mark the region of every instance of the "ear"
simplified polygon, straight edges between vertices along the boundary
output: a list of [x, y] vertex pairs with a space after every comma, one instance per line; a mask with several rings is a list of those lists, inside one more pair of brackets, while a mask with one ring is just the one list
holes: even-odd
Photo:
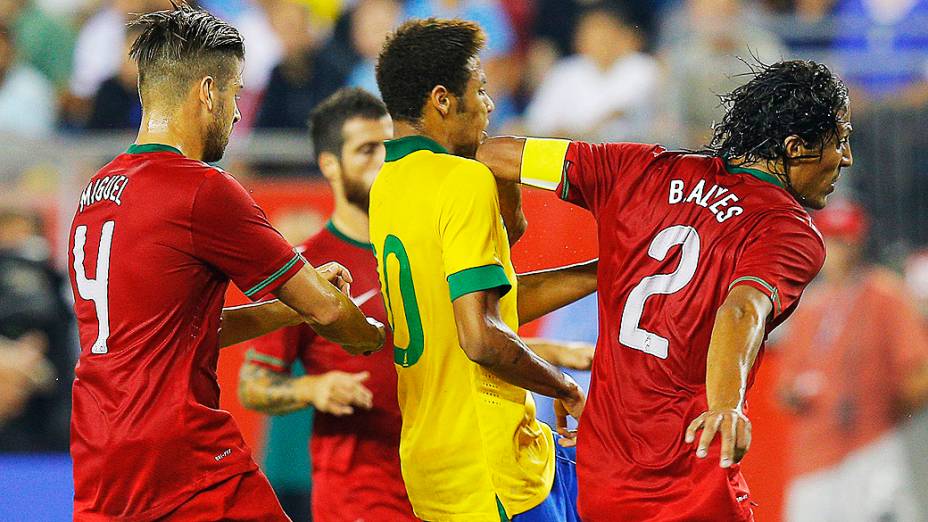
[[321, 172], [326, 179], [331, 182], [341, 178], [341, 166], [336, 155], [328, 151], [319, 153], [317, 160]]
[[448, 116], [451, 112], [451, 95], [447, 88], [442, 85], [436, 85], [432, 90], [429, 97], [428, 103], [434, 107], [442, 117]]
[[798, 135], [791, 135], [784, 139], [784, 148], [786, 155], [789, 159], [795, 159], [806, 156], [813, 155], [817, 155], [817, 151], [808, 146]]
[[208, 111], [213, 111], [215, 100], [213, 96], [213, 91], [216, 85], [214, 78], [210, 76], [203, 77], [197, 86], [198, 98], [201, 103], [205, 105]]

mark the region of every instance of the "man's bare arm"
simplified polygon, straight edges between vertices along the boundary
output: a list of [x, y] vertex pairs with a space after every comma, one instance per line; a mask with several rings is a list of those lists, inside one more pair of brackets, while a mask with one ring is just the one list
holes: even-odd
[[240, 343], [266, 334], [283, 327], [296, 325], [302, 323], [302, 317], [295, 311], [278, 300], [225, 308], [222, 310], [220, 336], [220, 347], [222, 348]]
[[527, 273], [518, 275], [518, 311], [520, 325], [525, 324], [593, 293], [596, 289], [598, 260], [593, 260], [587, 262], [553, 269]]
[[514, 245], [522, 236], [525, 232], [527, 227], [527, 222], [522, 207], [522, 199], [521, 188], [517, 183], [503, 180], [497, 179], [497, 188], [499, 196], [500, 210], [506, 228], [510, 246]]
[[595, 348], [591, 344], [580, 342], [565, 342], [536, 338], [524, 338], [524, 342], [531, 350], [551, 364], [556, 366], [578, 370], [590, 370]]
[[341, 416], [352, 414], [355, 407], [369, 409], [372, 405], [372, 393], [362, 383], [370, 376], [365, 372], [354, 374], [344, 372], [334, 371], [319, 375], [308, 375], [296, 377], [272, 371], [246, 361], [240, 370], [238, 391], [239, 399], [246, 408], [272, 415], [282, 415], [313, 406], [319, 411]]
[[[282, 302], [294, 310], [320, 335], [331, 341], [341, 345], [350, 353], [355, 354], [370, 353], [381, 348], [385, 338], [385, 327], [374, 319], [368, 318], [352, 303], [348, 296], [330, 283], [325, 276], [308, 264], [278, 289], [275, 294]], [[350, 283], [350, 275], [344, 270], [344, 277], [348, 278], [345, 284]]]
[[303, 409], [311, 405], [311, 400], [300, 380], [307, 376], [294, 377], [272, 371], [250, 363], [246, 361], [242, 366], [239, 375], [238, 396], [241, 403], [247, 408], [271, 415], [282, 415]]
[[708, 350], [706, 385], [708, 410], [696, 418], [689, 426], [686, 432], [686, 442], [694, 442], [697, 429], [704, 429], [697, 448], [697, 456], [704, 458], [716, 433], [720, 434], [722, 443], [720, 465], [725, 468], [741, 460], [749, 448], [751, 440], [751, 424], [743, 412], [747, 380], [764, 337], [766, 321], [773, 307], [767, 296], [755, 288], [743, 284], [733, 288], [717, 312]]
[[520, 183], [522, 165], [523, 151], [525, 143], [525, 138], [513, 137], [493, 137], [486, 140], [479, 146], [476, 156], [476, 160], [487, 166], [498, 180]]
[[[569, 377], [533, 352], [502, 320], [499, 313], [499, 291], [489, 290], [462, 295], [453, 301], [453, 307], [460, 345], [468, 358], [509, 383], [540, 394], [555, 398], [562, 411], [578, 419], [582, 412], [586, 398], [582, 389]], [[568, 432], [565, 415], [559, 415], [556, 429], [565, 439], [561, 445], [575, 445], [576, 433]]]

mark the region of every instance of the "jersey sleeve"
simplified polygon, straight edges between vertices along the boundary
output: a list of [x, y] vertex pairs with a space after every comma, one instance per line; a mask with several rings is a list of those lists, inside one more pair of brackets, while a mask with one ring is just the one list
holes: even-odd
[[277, 372], [290, 374], [292, 363], [300, 357], [302, 346], [306, 345], [311, 342], [315, 335], [314, 331], [302, 325], [298, 325], [279, 329], [251, 341], [251, 347], [246, 354], [246, 362]]
[[501, 218], [497, 190], [493, 176], [485, 166], [475, 162], [469, 162], [450, 173], [439, 193], [440, 203], [439, 232], [441, 239], [443, 264], [452, 301], [465, 294], [497, 288], [504, 294], [512, 288], [502, 265], [502, 257], [499, 251], [500, 239], [499, 234]]
[[616, 143], [594, 144], [579, 141], [569, 142], [565, 140], [528, 138], [523, 150], [523, 161], [520, 176], [522, 183], [556, 192], [561, 199], [587, 209], [596, 214], [612, 192], [624, 180], [628, 180], [630, 176], [641, 174], [652, 159], [664, 149], [654, 145], [631, 143]]
[[207, 173], [194, 199], [191, 221], [192, 242], [195, 255], [228, 276], [250, 299], [257, 300], [277, 289], [301, 269], [305, 261], [270, 224], [265, 214], [240, 184], [227, 174], [218, 170]]
[[823, 240], [807, 219], [797, 215], [783, 214], [769, 219], [764, 219], [753, 228], [754, 232], [748, 236], [745, 247], [736, 263], [735, 271], [729, 284], [729, 290], [738, 285], [748, 285], [764, 293], [771, 301], [773, 308], [771, 319], [777, 319], [796, 305], [805, 287], [816, 277], [824, 262], [825, 252]]

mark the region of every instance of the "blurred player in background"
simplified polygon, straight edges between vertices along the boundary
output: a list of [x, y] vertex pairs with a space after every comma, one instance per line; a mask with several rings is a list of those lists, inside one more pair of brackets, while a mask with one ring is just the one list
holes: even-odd
[[[750, 445], [751, 429], [744, 402], [766, 334], [793, 312], [802, 292], [824, 263], [824, 244], [802, 205], [822, 209], [843, 167], [851, 166], [849, 101], [845, 84], [823, 65], [802, 61], [791, 61], [758, 67], [750, 81], [723, 98], [729, 107], [705, 154], [667, 151], [660, 146], [629, 143], [592, 144], [562, 140], [507, 138], [488, 140], [477, 154], [498, 177], [556, 191], [562, 199], [590, 210], [597, 219], [601, 260], [599, 292], [600, 328], [588, 405], [579, 424], [580, 511], [585, 522], [625, 520], [753, 520], [751, 500], [738, 463]], [[689, 445], [703, 429], [695, 455]], [[722, 444], [711, 443], [718, 434]]]
[[524, 230], [517, 185], [504, 186], [500, 195], [490, 170], [472, 159], [485, 133], [493, 103], [485, 91], [486, 80], [478, 55], [485, 41], [481, 29], [470, 21], [429, 19], [408, 21], [391, 35], [379, 57], [376, 79], [393, 120], [396, 139], [386, 142], [386, 161], [370, 191], [370, 237], [377, 256], [382, 290], [394, 334], [394, 358], [398, 373], [398, 397], [403, 419], [400, 447], [402, 472], [416, 516], [430, 521], [576, 521], [576, 487], [571, 451], [556, 444], [549, 428], [535, 419], [535, 405], [527, 390], [558, 398], [561, 406], [577, 417], [584, 406], [585, 394], [572, 380], [536, 354], [514, 333], [520, 325], [593, 292], [595, 263], [517, 276], [510, 261], [510, 245]]
[[[316, 409], [311, 442], [313, 473], [313, 520], [320, 522], [396, 521], [415, 520], [401, 476], [399, 454], [401, 422], [391, 340], [385, 344], [385, 350], [366, 358], [351, 357], [335, 344], [315, 334], [307, 325], [285, 328], [254, 340], [240, 375], [239, 397], [247, 407], [277, 416], [311, 406]], [[299, 247], [311, 263], [320, 258], [336, 260], [351, 271], [353, 300], [368, 316], [387, 321], [378, 279], [376, 261], [369, 239], [368, 203], [370, 187], [384, 161], [384, 142], [393, 136], [393, 126], [383, 102], [361, 89], [342, 89], [315, 109], [310, 122], [313, 145], [321, 171], [331, 185], [335, 202], [333, 214], [326, 227]], [[535, 340], [526, 340], [532, 349], [554, 364], [588, 370], [592, 357], [592, 347], [582, 343], [566, 344]], [[299, 359], [310, 375], [298, 377], [290, 376], [291, 366]]]
[[[367, 318], [331, 281], [347, 292], [350, 274], [335, 263], [317, 272], [268, 224], [264, 213], [233, 177], [206, 163], [220, 160], [234, 125], [240, 118], [235, 98], [242, 87], [243, 41], [236, 29], [204, 12], [183, 5], [141, 16], [134, 24], [142, 30], [131, 51], [138, 64], [143, 120], [136, 143], [95, 174], [81, 195], [70, 232], [69, 267], [82, 346], [73, 389], [71, 450], [74, 468], [74, 516], [76, 520], [151, 519], [200, 520], [287, 520], [264, 475], [259, 471], [231, 416], [220, 409], [216, 369], [219, 348], [302, 320], [311, 324], [319, 333], [357, 353], [376, 350], [384, 340], [383, 326]], [[230, 279], [253, 300], [273, 292], [281, 301], [220, 311]]]
[[802, 306], [790, 319], [785, 336], [776, 344], [782, 351], [780, 393], [784, 403], [796, 417], [787, 451], [792, 482], [787, 492], [786, 515], [788, 522], [865, 521], [890, 520], [902, 522], [919, 520], [904, 441], [899, 430], [900, 423], [928, 403], [928, 340], [919, 314], [901, 279], [890, 271], [867, 263], [864, 254], [868, 224], [864, 210], [850, 201], [838, 201], [812, 216], [825, 239], [828, 254], [818, 283], [810, 289]]

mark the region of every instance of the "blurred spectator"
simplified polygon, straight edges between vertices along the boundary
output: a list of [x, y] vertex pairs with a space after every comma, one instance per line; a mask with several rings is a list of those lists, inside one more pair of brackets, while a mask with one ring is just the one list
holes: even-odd
[[14, 42], [7, 28], [0, 26], [0, 131], [32, 138], [42, 137], [51, 133], [54, 127], [56, 115], [56, 101], [54, 89], [49, 81], [29, 65], [17, 61]]
[[837, 25], [837, 34], [832, 52], [836, 62], [840, 67], [844, 81], [853, 89], [852, 96], [857, 106], [862, 106], [861, 102], [885, 100], [895, 104], [914, 107], [928, 105], [928, 0], [873, 1], [869, 0], [837, 0], [834, 7]]
[[787, 492], [786, 517], [789, 522], [840, 521], [844, 522], [909, 521], [923, 520], [917, 515], [904, 445], [898, 430], [899, 424], [928, 401], [928, 340], [919, 316], [900, 279], [893, 273], [863, 261], [863, 250], [866, 242], [867, 220], [862, 209], [853, 203], [836, 201], [813, 216], [825, 239], [828, 254], [819, 281], [808, 293], [788, 324], [788, 331], [778, 346], [784, 352], [780, 389], [784, 403], [795, 416], [792, 437], [786, 449], [794, 478]]
[[760, 21], [760, 13], [752, 10], [741, 0], [687, 0], [685, 8], [675, 12], [663, 29], [661, 55], [670, 73], [667, 79], [667, 114], [665, 120], [668, 135], [660, 138], [670, 144], [694, 148], [704, 145], [711, 136], [711, 125], [725, 114], [717, 95], [731, 90], [744, 82], [738, 75], [749, 68], [740, 58], [750, 61], [755, 57], [764, 63], [772, 63], [783, 58], [784, 49], [775, 35], [765, 30]]
[[132, 13], [143, 13], [171, 7], [169, 0], [110, 0], [103, 3], [101, 7], [83, 26], [79, 32], [74, 50], [73, 69], [70, 85], [70, 92], [78, 99], [90, 100], [103, 82], [117, 74], [124, 61], [123, 53], [126, 36], [126, 25]]
[[387, 35], [396, 26], [401, 14], [401, 6], [396, 0], [361, 0], [351, 14], [351, 39], [356, 52], [360, 55], [360, 60], [352, 69], [347, 81], [348, 86], [358, 87], [379, 95], [379, 89], [376, 82], [375, 69], [376, 61]]
[[321, 101], [341, 87], [345, 80], [338, 67], [329, 62], [330, 57], [318, 50], [312, 32], [310, 11], [303, 4], [290, 0], [276, 0], [268, 9], [283, 45], [283, 59], [273, 70], [263, 97], [255, 127], [300, 130], [305, 128], [311, 110]]
[[86, 128], [92, 130], [131, 130], [138, 129], [141, 123], [142, 109], [137, 82], [138, 68], [136, 62], [129, 57], [129, 51], [140, 32], [136, 30], [129, 30], [126, 34], [126, 38], [124, 46], [123, 62], [118, 73], [101, 84], [94, 97], [90, 114]]
[[66, 451], [68, 446], [68, 428], [74, 349], [70, 308], [64, 300], [64, 278], [52, 268], [47, 259], [48, 251], [39, 233], [35, 217], [29, 213], [0, 209], [0, 451]]
[[506, 12], [501, 6], [498, 0], [406, 0], [405, 18], [458, 18], [477, 22], [481, 27], [487, 36], [487, 45], [485, 50], [481, 55], [483, 61], [511, 53], [515, 43], [515, 36]]
[[629, 21], [642, 35], [646, 42], [651, 33], [654, 20], [667, 0], [654, 0], [647, 2], [640, 2], [629, 0], [534, 0], [535, 12], [533, 28], [534, 37], [550, 45], [561, 55], [569, 54], [573, 48], [573, 37], [580, 14], [586, 9], [596, 6], [616, 6], [628, 13]]
[[577, 54], [562, 60], [548, 73], [527, 110], [526, 124], [530, 133], [596, 140], [648, 140], [650, 119], [660, 81], [660, 72], [657, 62], [650, 56], [641, 52], [643, 38], [616, 7], [594, 7], [583, 13], [578, 24], [574, 42]]
[[905, 281], [908, 289], [915, 301], [922, 316], [928, 325], [928, 249], [924, 249], [910, 255], [905, 262]]
[[31, 65], [45, 76], [57, 89], [64, 89], [67, 85], [71, 71], [71, 58], [74, 46], [75, 34], [70, 26], [49, 16], [31, 0], [0, 0], [0, 20], [8, 26], [14, 36], [16, 46], [21, 60]]

